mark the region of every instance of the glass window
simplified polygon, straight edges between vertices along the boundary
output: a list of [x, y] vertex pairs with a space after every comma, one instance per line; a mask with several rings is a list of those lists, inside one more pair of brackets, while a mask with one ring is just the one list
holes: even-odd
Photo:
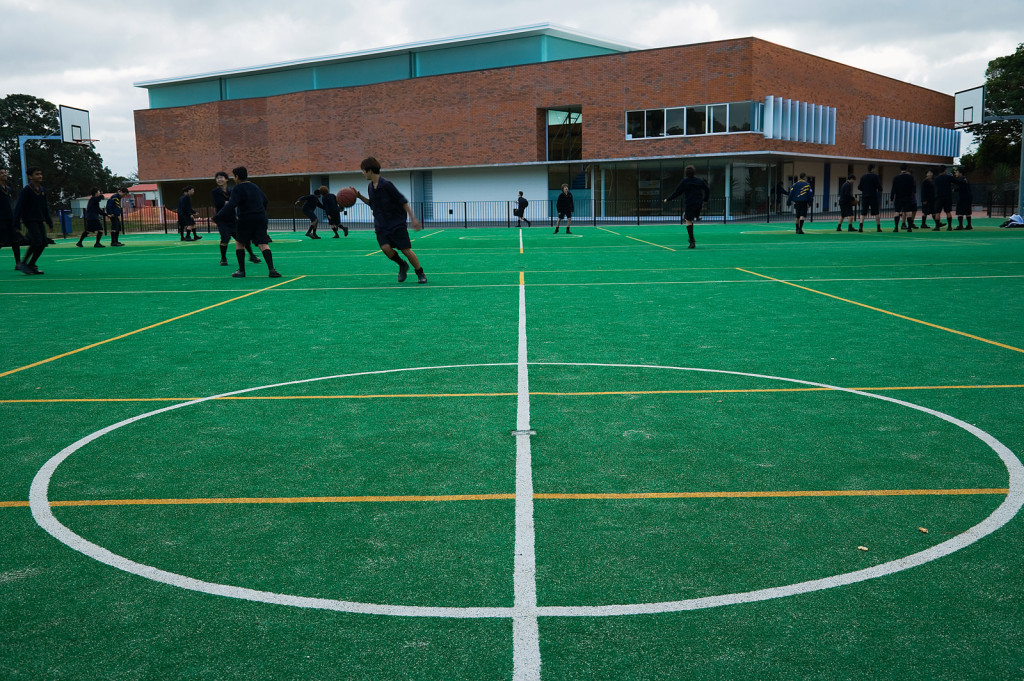
[[644, 137], [645, 121], [644, 111], [627, 111], [626, 128], [626, 132], [627, 138], [638, 139]]
[[671, 108], [666, 110], [666, 131], [668, 135], [682, 135], [686, 134], [685, 123], [685, 108]]
[[728, 131], [728, 105], [723, 104], [708, 106], [710, 117], [710, 124], [707, 132], [720, 133]]
[[753, 108], [753, 102], [740, 102], [729, 104], [729, 132], [746, 132], [752, 130], [752, 117], [751, 113]]
[[686, 112], [686, 135], [698, 135], [707, 134], [706, 125], [707, 115], [705, 106], [698, 106], [694, 107], [687, 107]]
[[663, 109], [646, 110], [646, 137], [657, 137], [664, 136], [665, 132], [665, 113]]

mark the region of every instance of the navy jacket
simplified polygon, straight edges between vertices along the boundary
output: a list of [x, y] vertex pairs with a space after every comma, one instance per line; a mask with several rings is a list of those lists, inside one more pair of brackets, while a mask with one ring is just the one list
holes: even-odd
[[223, 218], [219, 218], [219, 213], [229, 200], [231, 195], [231, 190], [226, 187], [222, 190], [219, 186], [215, 186], [211, 191], [211, 201], [217, 216], [214, 217], [214, 222], [218, 224], [231, 225], [236, 224], [236, 217], [233, 211]]
[[187, 193], [181, 195], [178, 202], [178, 224], [181, 226], [190, 226], [195, 224], [193, 218], [195, 212], [191, 203], [191, 198]]
[[916, 182], [911, 174], [902, 172], [893, 178], [891, 194], [892, 193], [894, 199], [899, 198], [904, 199], [916, 197]]
[[122, 198], [120, 193], [116, 193], [106, 202], [106, 214], [113, 217], [120, 217], [123, 215], [122, 204]]
[[710, 194], [710, 190], [705, 180], [695, 177], [689, 177], [682, 180], [679, 184], [674, 192], [666, 199], [670, 201], [685, 193], [684, 202], [687, 206], [699, 206], [704, 202], [709, 200]]
[[37, 194], [30, 183], [22, 189], [14, 209], [14, 223], [16, 228], [22, 223], [46, 223], [51, 229], [53, 225], [48, 206], [45, 189], [41, 187]]
[[560, 192], [556, 204], [556, 208], [559, 213], [567, 214], [574, 212], [574, 200], [571, 192]]
[[953, 179], [957, 186], [957, 204], [958, 208], [968, 208], [973, 204], [972, 191], [970, 185], [966, 177], [961, 177]]
[[873, 172], [869, 172], [861, 177], [858, 185], [858, 189], [863, 195], [877, 198], [882, 189], [882, 185], [880, 177]]
[[267, 221], [266, 209], [269, 203], [263, 192], [254, 184], [248, 181], [244, 181], [239, 183], [233, 188], [229, 199], [214, 217], [214, 222], [219, 222], [230, 216], [234, 216], [237, 208], [238, 222], [243, 223], [254, 224]]
[[330, 215], [340, 215], [340, 208], [335, 195], [329, 192], [322, 196], [320, 200], [323, 209]]
[[804, 180], [798, 180], [792, 187], [788, 196], [787, 205], [794, 203], [809, 203], [813, 197], [813, 189], [809, 183]]
[[374, 217], [374, 227], [376, 232], [386, 232], [398, 227], [406, 226], [407, 216], [404, 206], [408, 201], [404, 195], [389, 181], [382, 177], [378, 181], [378, 186], [374, 188], [373, 183], [369, 181], [367, 194]]
[[103, 213], [100, 208], [100, 204], [103, 200], [103, 196], [94, 196], [89, 199], [85, 213], [85, 219], [90, 220], [100, 220]]
[[940, 199], [947, 198], [951, 198], [952, 194], [953, 178], [946, 173], [942, 173], [934, 177], [935, 196]]

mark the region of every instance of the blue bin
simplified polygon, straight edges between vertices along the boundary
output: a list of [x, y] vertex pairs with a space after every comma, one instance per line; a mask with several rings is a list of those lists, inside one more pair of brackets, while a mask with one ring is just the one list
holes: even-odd
[[69, 210], [59, 210], [58, 213], [61, 233], [66, 237], [71, 235], [73, 231], [72, 226], [72, 212]]

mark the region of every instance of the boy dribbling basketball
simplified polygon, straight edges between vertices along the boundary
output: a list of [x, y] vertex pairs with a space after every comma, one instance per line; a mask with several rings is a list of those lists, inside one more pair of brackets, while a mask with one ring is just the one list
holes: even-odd
[[[416, 217], [409, 202], [392, 183], [380, 175], [380, 163], [373, 157], [368, 157], [361, 162], [360, 170], [368, 181], [368, 196], [364, 196], [353, 188], [357, 197], [371, 208], [374, 218], [374, 226], [379, 246], [384, 254], [399, 266], [398, 283], [405, 282], [410, 263], [422, 285], [427, 283], [427, 279], [416, 255], [411, 248], [406, 216], [411, 223], [414, 230], [418, 231], [422, 229], [419, 221]], [[397, 254], [396, 249], [401, 251], [409, 259], [408, 264]]]

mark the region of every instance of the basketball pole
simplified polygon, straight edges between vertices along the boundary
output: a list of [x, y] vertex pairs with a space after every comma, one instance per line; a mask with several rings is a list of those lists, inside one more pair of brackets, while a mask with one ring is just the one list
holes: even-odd
[[22, 188], [28, 185], [27, 171], [25, 151], [25, 143], [30, 140], [54, 140], [63, 141], [62, 136], [58, 135], [41, 136], [37, 135], [19, 135], [18, 139], [22, 180]]
[[1013, 120], [1020, 121], [1022, 125], [1021, 156], [1020, 167], [1020, 171], [1018, 183], [1018, 190], [1017, 215], [1024, 215], [1024, 115], [1011, 115], [1007, 116], [986, 116], [983, 122], [987, 123], [990, 122]]

